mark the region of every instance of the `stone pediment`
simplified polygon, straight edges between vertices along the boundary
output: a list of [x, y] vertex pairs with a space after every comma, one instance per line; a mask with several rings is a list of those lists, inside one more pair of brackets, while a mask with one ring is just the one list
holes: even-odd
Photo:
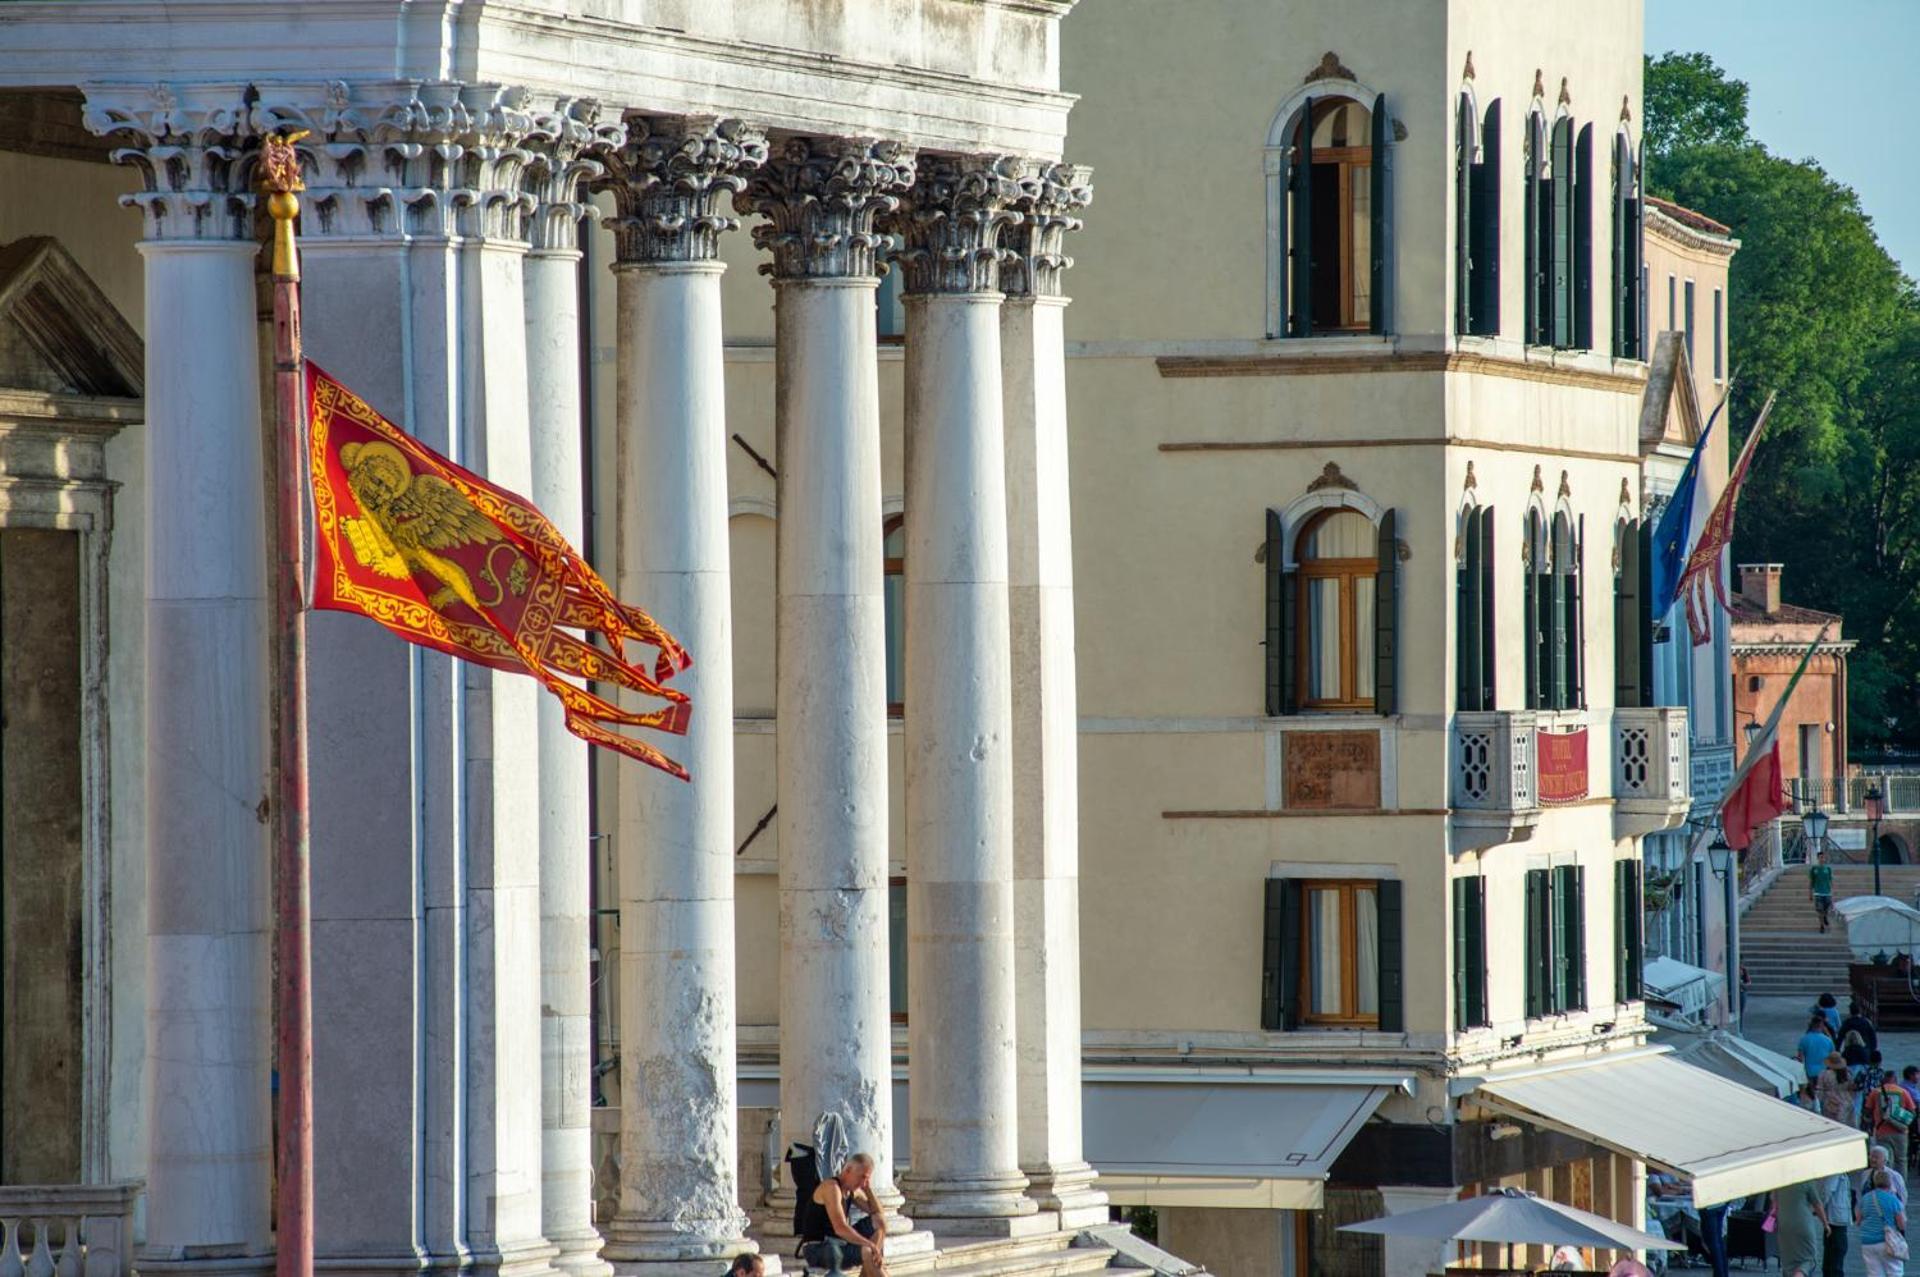
[[1644, 456], [1666, 443], [1692, 450], [1698, 440], [1704, 423], [1695, 388], [1695, 381], [1680, 332], [1665, 331], [1658, 336], [1649, 368], [1639, 427], [1640, 448]]
[[53, 394], [137, 399], [143, 395], [143, 345], [138, 335], [103, 292], [56, 239], [33, 236], [0, 247], [0, 388]]

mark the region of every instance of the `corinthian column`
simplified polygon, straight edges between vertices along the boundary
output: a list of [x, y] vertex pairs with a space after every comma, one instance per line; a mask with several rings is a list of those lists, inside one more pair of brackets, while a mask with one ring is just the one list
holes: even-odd
[[[543, 1234], [560, 1250], [554, 1265], [574, 1277], [596, 1277], [610, 1269], [598, 1256], [603, 1242], [593, 1222], [593, 1170], [590, 1132], [592, 1071], [590, 960], [589, 747], [567, 730], [559, 701], [543, 696], [538, 707], [540, 910], [542, 1190]], [[574, 101], [538, 118], [529, 185], [541, 200], [531, 220], [531, 249], [525, 263], [526, 337], [532, 454], [531, 498], [576, 547], [582, 544], [584, 525], [580, 352], [579, 223], [591, 207], [581, 199], [581, 184], [600, 175], [603, 167], [585, 156], [586, 148], [619, 146], [625, 139], [624, 127], [598, 125], [594, 104]]]
[[996, 157], [925, 157], [899, 217], [906, 302], [906, 566], [905, 740], [909, 926], [910, 1171], [904, 1183], [913, 1213], [940, 1232], [1018, 1231], [1019, 1217], [1035, 1212], [1018, 1165], [1012, 862], [1013, 827], [1007, 533], [1000, 334], [1002, 231], [1019, 217], [1011, 208], [1021, 194], [1018, 162]]
[[898, 1254], [911, 1224], [898, 1216], [892, 1164], [891, 1024], [888, 969], [888, 802], [880, 455], [874, 295], [877, 285], [875, 216], [892, 210], [913, 179], [913, 155], [894, 144], [862, 139], [791, 139], [735, 203], [768, 221], [754, 230], [755, 243], [771, 252], [776, 295], [776, 418], [779, 462], [776, 633], [780, 920], [780, 1123], [790, 1139], [805, 1140], [824, 1111], [842, 1115], [852, 1147], [875, 1158], [874, 1189], [889, 1212], [889, 1247]]
[[1002, 272], [1008, 298], [1001, 317], [1005, 373], [1013, 727], [1014, 872], [1020, 1162], [1035, 1201], [1069, 1228], [1106, 1222], [1107, 1202], [1082, 1154], [1076, 692], [1064, 339], [1063, 242], [1090, 198], [1090, 169], [1061, 164], [1039, 171], [1016, 206], [1025, 220], [1008, 235], [1013, 257]]
[[720, 214], [720, 202], [767, 158], [764, 139], [734, 121], [630, 119], [630, 141], [610, 157], [618, 279], [619, 594], [644, 605], [687, 646], [697, 664], [678, 678], [694, 703], [691, 728], [679, 751], [694, 780], [685, 785], [635, 765], [620, 768], [618, 845], [621, 923], [622, 1172], [619, 1211], [608, 1229], [606, 1255], [618, 1270], [710, 1275], [727, 1257], [753, 1248], [738, 1199], [735, 994], [731, 644], [719, 235], [737, 224]]
[[136, 1261], [144, 1272], [239, 1274], [273, 1267], [269, 1209], [270, 1104], [267, 765], [268, 704], [266, 544], [257, 324], [250, 205], [238, 156], [247, 132], [242, 84], [87, 88], [85, 120], [96, 133], [128, 136], [115, 158], [140, 170], [145, 189], [122, 200], [143, 214], [146, 319], [145, 656], [148, 896], [144, 1102], [148, 1144], [145, 1240]]

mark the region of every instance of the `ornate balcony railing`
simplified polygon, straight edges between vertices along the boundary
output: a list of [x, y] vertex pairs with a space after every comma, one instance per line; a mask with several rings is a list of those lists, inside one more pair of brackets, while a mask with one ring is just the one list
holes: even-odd
[[131, 1271], [133, 1205], [141, 1187], [135, 1183], [110, 1185], [0, 1186], [0, 1277], [123, 1277]]
[[1452, 733], [1451, 788], [1455, 852], [1527, 840], [1540, 815], [1536, 734], [1537, 716], [1533, 711], [1478, 711], [1455, 713]]
[[1691, 806], [1691, 775], [1687, 712], [1683, 706], [1619, 707], [1613, 711], [1613, 750], [1612, 787], [1616, 837], [1633, 837], [1674, 827], [1684, 820]]

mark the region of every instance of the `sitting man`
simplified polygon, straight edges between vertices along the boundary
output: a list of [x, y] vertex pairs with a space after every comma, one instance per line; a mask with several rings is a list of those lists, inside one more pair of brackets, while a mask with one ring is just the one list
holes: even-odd
[[[869, 1154], [853, 1153], [837, 1174], [824, 1180], [814, 1189], [802, 1228], [802, 1256], [808, 1265], [838, 1272], [856, 1267], [869, 1277], [885, 1272], [882, 1259], [885, 1237], [884, 1215], [870, 1185], [875, 1162]], [[862, 1212], [857, 1222], [849, 1222], [849, 1209]]]

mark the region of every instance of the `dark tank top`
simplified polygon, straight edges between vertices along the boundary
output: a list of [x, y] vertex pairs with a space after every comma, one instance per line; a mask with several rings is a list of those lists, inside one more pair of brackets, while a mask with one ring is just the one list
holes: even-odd
[[810, 1198], [804, 1205], [804, 1211], [802, 1219], [801, 1241], [808, 1242], [825, 1240], [832, 1232], [830, 1216], [827, 1207], [818, 1201]]

